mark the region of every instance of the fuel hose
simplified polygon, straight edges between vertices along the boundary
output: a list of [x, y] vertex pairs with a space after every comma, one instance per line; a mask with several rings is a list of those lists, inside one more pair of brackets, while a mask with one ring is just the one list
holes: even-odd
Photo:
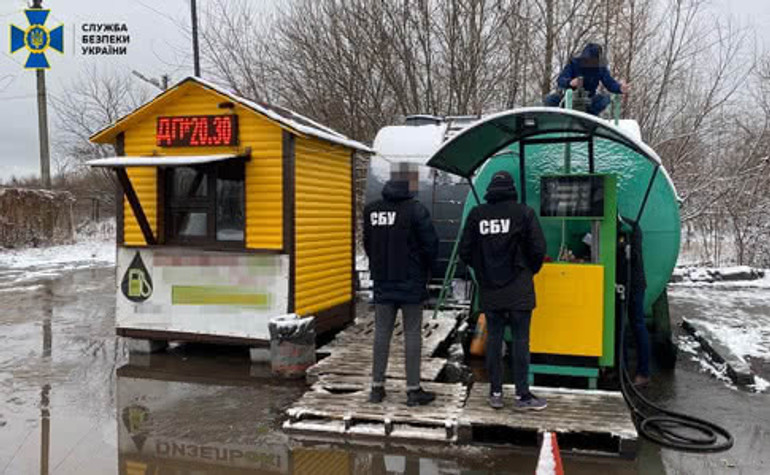
[[629, 312], [631, 264], [630, 246], [627, 242], [624, 249], [626, 260], [626, 286], [619, 286], [618, 293], [622, 302], [622, 315], [620, 321], [621, 345], [620, 371], [621, 375], [621, 391], [625, 401], [632, 413], [632, 418], [639, 434], [648, 440], [662, 447], [684, 452], [699, 453], [715, 453], [729, 450], [734, 444], [734, 438], [728, 430], [721, 426], [704, 419], [666, 409], [654, 403], [644, 396], [631, 381], [626, 364], [625, 333], [624, 325]]

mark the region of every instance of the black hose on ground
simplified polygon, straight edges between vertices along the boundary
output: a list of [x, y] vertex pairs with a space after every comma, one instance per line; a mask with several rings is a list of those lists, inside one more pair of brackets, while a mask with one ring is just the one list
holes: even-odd
[[632, 413], [634, 423], [639, 434], [648, 440], [662, 447], [679, 451], [695, 453], [714, 453], [729, 450], [734, 444], [734, 437], [725, 428], [707, 420], [665, 409], [646, 398], [636, 387], [630, 377], [626, 366], [625, 333], [624, 325], [627, 317], [630, 294], [630, 244], [625, 245], [626, 260], [626, 286], [620, 294], [622, 300], [620, 324], [621, 345], [620, 366], [621, 391], [625, 401]]

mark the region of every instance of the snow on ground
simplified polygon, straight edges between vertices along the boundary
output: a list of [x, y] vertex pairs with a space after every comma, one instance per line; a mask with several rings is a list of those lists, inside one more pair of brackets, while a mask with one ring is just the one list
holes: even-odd
[[43, 248], [32, 248], [17, 250], [8, 250], [0, 251], [0, 269], [57, 269], [87, 266], [105, 266], [114, 265], [115, 259], [115, 240], [106, 241], [101, 239], [100, 241], [84, 241], [68, 245], [62, 245]]
[[672, 285], [669, 290], [669, 296], [676, 300], [676, 305], [681, 317], [691, 319], [700, 323], [738, 356], [764, 359], [770, 361], [770, 290], [758, 289], [727, 289], [714, 286], [688, 287]]
[[[712, 360], [705, 351], [701, 351], [701, 344], [690, 335], [683, 335], [678, 338], [676, 343], [679, 350], [689, 355], [691, 361], [698, 363], [703, 372], [710, 374], [730, 388], [738, 390], [727, 374], [727, 365], [719, 363]], [[766, 388], [760, 389], [755, 388], [756, 392], [761, 392]]]
[[712, 286], [728, 288], [770, 288], [770, 269], [758, 269], [745, 266], [721, 267], [717, 268], [689, 266], [678, 266], [673, 273], [671, 286], [684, 286], [688, 287], [699, 286]]
[[[754, 390], [760, 392], [768, 390], [769, 383], [756, 372], [766, 365], [762, 362], [770, 362], [770, 272], [766, 271], [764, 277], [758, 280], [705, 283], [706, 282], [671, 284], [668, 290], [673, 312], [679, 317], [694, 321], [701, 325], [736, 356], [746, 362], [755, 369], [756, 382]], [[720, 379], [721, 369], [697, 351], [698, 345], [692, 346], [688, 339], [680, 340], [677, 345], [684, 352], [691, 354], [704, 370], [716, 375]], [[750, 360], [755, 361], [759, 365], [751, 364]]]
[[359, 271], [368, 271], [369, 269], [369, 264], [367, 256], [364, 254], [357, 254], [356, 259], [356, 270]]
[[0, 249], [0, 293], [34, 291], [40, 287], [40, 280], [54, 278], [65, 272], [81, 269], [114, 266], [116, 253], [114, 234], [114, 223], [106, 222], [95, 226], [89, 226], [81, 230], [74, 244], [22, 249]]
[[764, 392], [768, 389], [770, 388], [770, 381], [766, 380], [763, 378], [755, 375], [755, 383], [753, 386], [754, 391], [757, 392]]

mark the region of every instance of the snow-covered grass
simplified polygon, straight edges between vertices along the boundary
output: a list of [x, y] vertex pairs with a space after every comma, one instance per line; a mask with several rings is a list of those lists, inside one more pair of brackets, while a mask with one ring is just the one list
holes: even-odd
[[673, 271], [671, 286], [699, 287], [712, 286], [726, 288], [770, 288], [770, 269], [759, 269], [746, 266], [736, 266], [713, 268], [709, 267], [679, 266]]
[[53, 269], [67, 267], [75, 267], [101, 265], [114, 265], [115, 259], [115, 242], [102, 240], [76, 242], [69, 245], [62, 245], [43, 248], [31, 248], [19, 250], [12, 250], [0, 251], [0, 269]]
[[54, 278], [68, 271], [89, 268], [114, 266], [116, 253], [114, 234], [114, 222], [109, 221], [82, 228], [78, 234], [76, 242], [73, 244], [34, 248], [16, 249], [0, 249], [0, 292], [15, 292], [32, 291], [36, 289], [41, 279]]

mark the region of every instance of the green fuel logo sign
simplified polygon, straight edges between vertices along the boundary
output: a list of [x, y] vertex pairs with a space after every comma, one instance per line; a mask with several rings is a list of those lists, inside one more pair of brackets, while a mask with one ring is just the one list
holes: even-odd
[[152, 295], [153, 287], [151, 277], [142, 260], [139, 252], [137, 252], [131, 263], [126, 271], [121, 284], [121, 290], [125, 297], [133, 302], [141, 303], [148, 299]]
[[137, 451], [141, 453], [148, 436], [146, 427], [150, 418], [150, 410], [143, 406], [134, 404], [130, 406], [125, 407], [122, 412], [122, 420], [127, 431], [135, 444]]
[[64, 28], [62, 24], [51, 31], [44, 27], [51, 10], [33, 9], [26, 9], [25, 14], [30, 26], [24, 30], [14, 25], [10, 25], [10, 49], [12, 54], [24, 48], [30, 53], [24, 67], [28, 69], [49, 69], [50, 65], [45, 53], [50, 49], [64, 53]]

